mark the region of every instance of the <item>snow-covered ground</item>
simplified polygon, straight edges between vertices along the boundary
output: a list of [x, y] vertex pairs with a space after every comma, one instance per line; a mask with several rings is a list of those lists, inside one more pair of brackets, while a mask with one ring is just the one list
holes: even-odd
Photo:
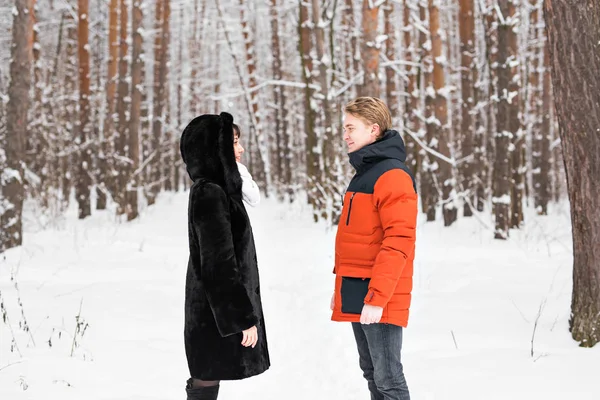
[[[183, 287], [188, 254], [186, 225], [187, 194], [164, 195], [135, 222], [121, 223], [104, 211], [80, 222], [72, 209], [66, 218], [46, 221], [29, 209], [24, 246], [9, 251], [0, 261], [0, 289], [6, 321], [0, 323], [0, 400], [184, 399], [187, 373], [183, 344]], [[492, 240], [490, 219], [461, 219], [453, 228], [443, 228], [440, 223], [419, 222], [413, 303], [409, 328], [405, 330], [403, 357], [406, 375], [414, 400], [560, 399], [599, 400], [600, 345], [592, 350], [579, 348], [568, 332], [572, 263], [567, 206], [553, 210], [552, 217], [527, 216], [527, 225], [505, 242]], [[367, 400], [369, 396], [359, 366], [350, 325], [330, 322], [329, 302], [333, 283], [332, 268], [335, 230], [311, 222], [310, 213], [300, 205], [287, 206], [268, 199], [250, 213], [256, 237], [272, 368], [261, 376], [238, 382], [222, 382], [221, 399], [314, 399]]]

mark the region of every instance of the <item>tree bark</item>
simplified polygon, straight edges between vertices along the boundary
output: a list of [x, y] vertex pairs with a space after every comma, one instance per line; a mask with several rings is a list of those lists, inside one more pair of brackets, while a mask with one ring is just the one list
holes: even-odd
[[[420, 122], [418, 116], [420, 105], [420, 98], [421, 94], [418, 85], [420, 71], [417, 65], [418, 59], [413, 42], [413, 33], [415, 30], [411, 19], [418, 19], [412, 8], [413, 4], [410, 0], [405, 0], [403, 12], [403, 18], [404, 24], [403, 31], [404, 59], [406, 63], [405, 71], [408, 77], [408, 81], [405, 86], [404, 122], [404, 127], [414, 134], [420, 136]], [[412, 171], [415, 178], [419, 176], [421, 162], [420, 147], [410, 135], [405, 135], [407, 151], [407, 164]], [[421, 34], [420, 36], [426, 36]]]
[[376, 43], [378, 34], [378, 26], [379, 6], [372, 6], [373, 2], [370, 0], [363, 0], [362, 17], [362, 28], [363, 36], [361, 44], [361, 55], [363, 66], [364, 76], [363, 83], [359, 91], [360, 96], [380, 97], [379, 65], [380, 51], [379, 47]]
[[[554, 123], [554, 110], [552, 98], [553, 98], [550, 66], [549, 45], [547, 39], [544, 42], [543, 56], [542, 81], [542, 110], [541, 117], [542, 121], [541, 128], [541, 141], [539, 150], [541, 151], [540, 160], [540, 173], [538, 177], [539, 189], [539, 194], [537, 207], [541, 207], [542, 214], [547, 214], [547, 208], [551, 198], [551, 185], [550, 178], [552, 165], [551, 161], [552, 155], [550, 147], [552, 142], [553, 131], [552, 126]], [[558, 153], [561, 147], [557, 147]]]
[[127, 117], [130, 105], [128, 75], [128, 59], [129, 55], [128, 34], [128, 16], [129, 0], [120, 0], [119, 62], [118, 65], [118, 80], [116, 108], [117, 121], [116, 144], [115, 153], [118, 157], [115, 163], [115, 167], [118, 175], [114, 183], [113, 192], [114, 199], [118, 205], [117, 214], [122, 214], [126, 213], [126, 192], [128, 164], [129, 160], [127, 159], [128, 149], [128, 122]]
[[[300, 42], [299, 49], [300, 53], [302, 77], [305, 85], [304, 92], [304, 102], [305, 112], [304, 123], [305, 139], [306, 161], [306, 177], [307, 199], [314, 211], [317, 207], [317, 200], [319, 195], [318, 186], [320, 181], [319, 170], [319, 155], [317, 151], [318, 140], [315, 128], [316, 122], [316, 113], [312, 106], [313, 90], [310, 86], [313, 81], [312, 75], [313, 67], [313, 62], [311, 56], [312, 44], [309, 25], [310, 23], [308, 5], [301, 0], [299, 0], [299, 32]], [[314, 212], [313, 217], [316, 223], [319, 217], [318, 213]]]
[[[347, 75], [346, 74], [347, 79], [352, 80], [360, 71], [360, 53], [358, 47], [358, 37], [359, 35], [355, 19], [354, 5], [352, 0], [345, 0], [342, 23], [344, 27], [343, 30], [346, 41], [347, 50], [345, 56], [344, 56]], [[353, 89], [356, 85], [352, 85]]]
[[[472, 116], [474, 111], [475, 105], [474, 101], [475, 97], [473, 79], [475, 44], [475, 29], [474, 0], [460, 0], [459, 17], [460, 44], [461, 54], [461, 92], [462, 96], [461, 109], [462, 158], [474, 156], [474, 142], [475, 136], [474, 125]], [[465, 197], [472, 201], [466, 201], [464, 205], [463, 212], [463, 216], [472, 216], [473, 212], [471, 208], [475, 197], [473, 192], [476, 186], [475, 178], [474, 159], [468, 158], [463, 162], [461, 169], [461, 173], [463, 185], [462, 189], [465, 193]]]
[[521, 88], [519, 46], [518, 36], [516, 31], [518, 27], [517, 0], [509, 0], [508, 15], [504, 18], [508, 18], [510, 26], [508, 30], [509, 50], [509, 58], [507, 62], [511, 70], [508, 95], [509, 97], [509, 111], [510, 119], [509, 128], [512, 139], [511, 164], [512, 173], [511, 192], [511, 211], [510, 228], [519, 228], [523, 221], [523, 198], [525, 186], [525, 168], [524, 163], [525, 141], [524, 131], [522, 129], [520, 110], [521, 97], [520, 92]]
[[64, 63], [64, 94], [66, 98], [64, 105], [64, 112], [62, 117], [66, 128], [59, 140], [60, 144], [59, 149], [67, 149], [66, 154], [62, 154], [59, 158], [59, 174], [61, 178], [62, 198], [62, 205], [65, 209], [69, 202], [71, 190], [73, 186], [73, 176], [76, 172], [74, 166], [72, 165], [75, 160], [74, 152], [79, 149], [73, 148], [78, 145], [75, 141], [77, 134], [76, 129], [78, 124], [77, 107], [77, 78], [78, 74], [77, 65], [77, 39], [78, 41], [77, 24], [73, 15], [69, 12], [64, 12], [67, 29], [67, 39], [65, 49], [66, 55], [66, 59]]
[[149, 170], [147, 186], [148, 205], [153, 205], [160, 189], [161, 181], [161, 145], [163, 133], [163, 110], [162, 97], [163, 87], [161, 83], [161, 69], [162, 55], [164, 48], [162, 29], [163, 29], [163, 14], [166, 0], [156, 0], [155, 5], [155, 19], [154, 28], [155, 32], [154, 43], [154, 57], [153, 94], [152, 103], [153, 107], [152, 120], [152, 144], [150, 150], [150, 157], [152, 157]]
[[[384, 6], [384, 33], [387, 37], [385, 44], [385, 54], [387, 59], [391, 61], [396, 60], [396, 50], [395, 52], [396, 40], [395, 36], [396, 28], [394, 18], [394, 12], [395, 8], [393, 2], [388, 1]], [[397, 93], [397, 82], [396, 73], [392, 67], [393, 66], [388, 66], [385, 71], [386, 77], [386, 98], [387, 104], [391, 112], [394, 122], [397, 122], [396, 118], [399, 114], [399, 104]]]
[[[443, 52], [443, 42], [441, 32], [439, 9], [437, 2], [433, 0], [429, 0], [430, 26], [430, 33], [432, 49], [433, 75], [433, 87], [435, 91], [435, 97], [434, 104], [435, 108], [434, 113], [436, 121], [433, 127], [435, 141], [439, 146], [432, 146], [433, 141], [430, 141], [430, 146], [437, 149], [442, 154], [450, 157], [450, 134], [448, 124], [447, 91], [444, 72], [444, 66], [442, 60], [445, 59]], [[454, 199], [450, 199], [454, 191], [454, 185], [452, 177], [452, 169], [451, 165], [444, 161], [438, 159], [437, 163], [439, 167], [435, 170], [442, 193], [444, 226], [449, 226], [456, 221], [457, 215], [457, 210]]]
[[24, 195], [22, 161], [24, 157], [25, 140], [27, 133], [28, 110], [30, 105], [29, 94], [32, 78], [30, 73], [32, 60], [33, 30], [33, 8], [34, 2], [30, 0], [15, 0], [13, 16], [12, 41], [10, 71], [11, 78], [8, 90], [7, 119], [7, 132], [6, 143], [2, 143], [3, 152], [0, 148], [0, 159], [4, 155], [6, 159], [6, 168], [0, 172], [2, 196], [0, 206], [0, 252], [18, 246], [22, 244], [22, 214]]
[[495, 139], [496, 153], [494, 167], [494, 192], [493, 199], [495, 218], [495, 239], [507, 239], [509, 234], [511, 195], [511, 154], [510, 147], [512, 136], [510, 129], [510, 111], [509, 96], [511, 76], [511, 69], [509, 65], [510, 55], [510, 31], [513, 27], [507, 19], [509, 12], [509, 0], [498, 0], [500, 11], [503, 17], [498, 23], [498, 65], [497, 69], [499, 101], [498, 105], [497, 128]]
[[[279, 85], [275, 85], [273, 91], [275, 106], [275, 128], [276, 150], [276, 175], [277, 189], [281, 195], [287, 192], [291, 184], [291, 179], [290, 162], [291, 154], [289, 150], [289, 133], [287, 127], [287, 119], [288, 111], [286, 105], [286, 95], [283, 86]], [[271, 34], [271, 41], [273, 53], [273, 79], [280, 82], [283, 78], [283, 74], [281, 50], [280, 29], [279, 15], [278, 6], [279, 0], [270, 0]]]
[[161, 53], [160, 73], [161, 95], [160, 101], [162, 106], [163, 124], [164, 146], [165, 151], [162, 154], [162, 159], [161, 163], [163, 170], [161, 177], [162, 184], [158, 187], [170, 192], [173, 188], [174, 172], [174, 156], [173, 135], [171, 123], [171, 109], [169, 100], [171, 92], [168, 79], [169, 71], [169, 66], [171, 39], [170, 25], [171, 11], [171, 0], [165, 0], [164, 4], [162, 32], [163, 37], [162, 40], [163, 49]]
[[555, 104], [563, 153], [571, 211], [574, 262], [573, 267], [573, 289], [571, 309], [570, 328], [573, 338], [584, 347], [591, 347], [600, 341], [600, 246], [600, 183], [600, 74], [600, 53], [597, 48], [600, 41], [600, 2], [596, 0], [584, 2], [572, 0], [545, 0], [545, 17], [549, 41], [549, 48]]
[[[424, 116], [426, 127], [426, 141], [428, 146], [437, 151], [437, 126], [434, 119], [435, 111], [435, 90], [433, 87], [433, 59], [430, 42], [427, 33], [421, 30], [419, 40], [419, 46], [421, 54], [421, 71], [422, 82], [421, 86], [425, 93], [425, 104]], [[435, 181], [438, 164], [431, 154], [426, 153], [422, 165], [421, 178], [421, 190], [422, 210], [427, 216], [427, 222], [435, 221], [436, 217], [436, 208], [439, 196]], [[430, 27], [430, 22], [427, 18], [427, 10], [428, 4], [420, 2], [419, 6], [420, 22], [423, 27]]]
[[91, 139], [92, 139], [90, 119], [90, 63], [89, 40], [89, 0], [78, 0], [78, 49], [79, 71], [79, 125], [77, 131], [80, 148], [78, 154], [77, 173], [76, 196], [79, 208], [79, 218], [83, 219], [91, 215], [90, 192], [92, 183], [90, 173], [90, 169], [92, 165], [91, 158]]
[[129, 179], [126, 189], [127, 203], [127, 207], [126, 211], [128, 220], [132, 220], [138, 217], [138, 190], [140, 179], [140, 175], [138, 169], [140, 165], [140, 122], [143, 78], [142, 73], [142, 56], [143, 46], [142, 25], [143, 19], [142, 0], [134, 0], [132, 14], [132, 52], [131, 75], [131, 111], [129, 125], [129, 137], [128, 156], [131, 161], [128, 175]]
[[109, 155], [113, 153], [114, 139], [115, 104], [118, 67], [119, 45], [119, 23], [118, 12], [119, 0], [110, 0], [109, 7], [108, 57], [108, 63], [106, 91], [106, 117], [104, 122], [103, 133], [100, 144], [100, 150], [97, 157], [98, 169], [97, 180], [99, 184], [98, 196], [96, 208], [100, 210], [106, 209], [107, 201], [106, 190], [113, 192], [115, 186], [113, 182], [115, 178], [111, 176], [109, 163], [114, 166], [114, 160], [109, 159]]

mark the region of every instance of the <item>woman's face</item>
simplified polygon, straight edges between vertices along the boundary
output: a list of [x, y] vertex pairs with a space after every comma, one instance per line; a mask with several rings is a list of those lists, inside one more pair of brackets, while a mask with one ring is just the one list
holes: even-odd
[[239, 140], [239, 136], [238, 135], [234, 135], [234, 150], [235, 158], [237, 162], [241, 162], [241, 157], [245, 150], [244, 149], [241, 144]]

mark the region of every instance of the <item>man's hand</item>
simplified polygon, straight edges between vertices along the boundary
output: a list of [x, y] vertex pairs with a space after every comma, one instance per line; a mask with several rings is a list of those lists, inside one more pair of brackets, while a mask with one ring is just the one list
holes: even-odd
[[250, 347], [250, 345], [253, 349], [257, 343], [258, 339], [257, 329], [255, 325], [253, 327], [243, 331], [243, 339], [241, 344], [245, 347]]
[[334, 309], [335, 303], [335, 291], [332, 295], [330, 304], [330, 308], [333, 312]]
[[367, 305], [365, 304], [362, 310], [360, 321], [361, 324], [372, 324], [377, 323], [381, 320], [383, 309], [382, 307]]

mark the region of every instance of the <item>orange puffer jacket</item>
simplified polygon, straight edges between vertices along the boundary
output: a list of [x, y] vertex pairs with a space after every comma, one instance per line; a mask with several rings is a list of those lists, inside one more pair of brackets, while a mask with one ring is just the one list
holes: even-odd
[[350, 161], [356, 171], [344, 197], [342, 213], [336, 236], [334, 273], [336, 274], [334, 307], [332, 321], [360, 322], [360, 311], [342, 312], [343, 305], [348, 310], [349, 298], [346, 292], [355, 291], [356, 285], [351, 278], [363, 278], [364, 304], [384, 307], [381, 322], [407, 327], [411, 298], [414, 254], [416, 237], [417, 197], [413, 178], [404, 163], [406, 155], [403, 140], [396, 131], [386, 131], [382, 139], [350, 154]]

